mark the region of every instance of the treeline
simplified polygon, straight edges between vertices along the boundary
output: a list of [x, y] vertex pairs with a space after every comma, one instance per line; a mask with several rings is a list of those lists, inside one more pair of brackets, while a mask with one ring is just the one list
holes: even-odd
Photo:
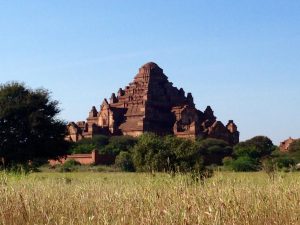
[[183, 172], [202, 171], [206, 168], [211, 168], [219, 166], [226, 170], [241, 171], [257, 171], [262, 169], [267, 164], [271, 164], [279, 169], [288, 169], [294, 167], [300, 160], [300, 146], [296, 144], [292, 153], [281, 153], [268, 137], [262, 136], [258, 136], [240, 143], [233, 147], [224, 141], [217, 139], [203, 139], [191, 140], [179, 138], [172, 136], [161, 137], [151, 133], [146, 133], [137, 138], [126, 136], [117, 136], [109, 138], [105, 136], [96, 136], [92, 139], [84, 139], [72, 145], [70, 149], [70, 153], [88, 153], [97, 148], [100, 155], [110, 155], [113, 160], [105, 162], [108, 165], [114, 165], [124, 171], [166, 171]]

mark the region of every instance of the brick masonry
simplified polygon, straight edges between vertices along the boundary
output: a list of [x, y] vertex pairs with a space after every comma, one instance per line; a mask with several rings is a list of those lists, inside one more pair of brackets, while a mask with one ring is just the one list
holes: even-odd
[[86, 121], [74, 122], [69, 123], [68, 128], [69, 134], [65, 139], [75, 142], [84, 138], [90, 138], [96, 135], [100, 134], [112, 136], [115, 135], [125, 135], [138, 136], [145, 132], [153, 132], [160, 135], [173, 134], [179, 137], [194, 139], [197, 137], [222, 139], [233, 145], [239, 143], [239, 133], [233, 120], [229, 120], [226, 126], [221, 122], [217, 120], [211, 107], [209, 105], [203, 112], [196, 109], [192, 94], [190, 93], [185, 94], [184, 90], [174, 87], [172, 83], [168, 81], [168, 78], [157, 64], [150, 62], [141, 67], [131, 83], [123, 89], [120, 88], [117, 93], [113, 93], [109, 100], [104, 99], [98, 110], [95, 106], [93, 106]]

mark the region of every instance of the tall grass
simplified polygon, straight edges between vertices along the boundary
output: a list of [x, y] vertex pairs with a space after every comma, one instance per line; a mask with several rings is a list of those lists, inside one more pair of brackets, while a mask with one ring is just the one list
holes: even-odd
[[173, 177], [166, 174], [108, 173], [72, 173], [68, 174], [50, 173], [39, 173], [26, 176], [12, 176], [5, 174], [0, 174], [0, 224], [117, 224], [252, 224], [300, 224], [300, 178], [298, 173], [278, 174], [271, 181], [265, 173], [216, 173], [214, 177], [202, 183], [195, 183], [188, 176], [178, 175]]

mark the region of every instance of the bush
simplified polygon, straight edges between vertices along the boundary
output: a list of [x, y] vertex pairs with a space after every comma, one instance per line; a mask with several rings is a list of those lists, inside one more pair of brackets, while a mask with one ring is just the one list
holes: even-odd
[[68, 160], [61, 166], [60, 171], [63, 172], [71, 172], [76, 170], [78, 166], [82, 165], [78, 162], [72, 159], [70, 160]]
[[88, 154], [92, 152], [96, 147], [97, 146], [92, 143], [75, 143], [73, 147], [71, 149], [71, 154]]
[[21, 175], [19, 174], [26, 175], [31, 172], [31, 168], [30, 165], [26, 164], [18, 164], [15, 163], [11, 164], [7, 169], [6, 167], [6, 172], [13, 173], [11, 174], [16, 174]]
[[100, 149], [100, 154], [107, 154], [116, 156], [122, 151], [129, 151], [137, 142], [137, 138], [136, 138], [129, 136], [114, 136], [109, 139], [109, 143], [104, 148]]
[[230, 167], [235, 171], [244, 171], [242, 172], [251, 171], [257, 171], [259, 169], [259, 165], [257, 161], [257, 160], [254, 159], [249, 157], [250, 156], [244, 156], [237, 158], [238, 159], [232, 161]]
[[103, 148], [108, 144], [109, 140], [107, 136], [101, 135], [97, 135], [92, 138], [86, 138], [79, 141], [75, 143], [73, 143], [71, 148], [70, 151], [71, 154], [81, 154], [90, 153], [95, 149], [99, 149]]
[[265, 173], [266, 172], [270, 179], [274, 181], [276, 170], [277, 172], [277, 168], [274, 158], [268, 157], [262, 160], [262, 169]]
[[123, 171], [129, 172], [133, 172], [135, 171], [133, 161], [130, 153], [128, 152], [121, 151], [119, 155], [116, 158], [115, 162], [115, 166], [119, 168]]
[[296, 163], [294, 159], [289, 157], [290, 156], [281, 156], [277, 158], [276, 157], [275, 162], [276, 166], [280, 169], [284, 168], [288, 168], [293, 167], [297, 164]]
[[229, 157], [224, 157], [222, 161], [224, 167], [229, 168], [231, 168], [231, 165], [233, 161], [233, 158], [228, 156]]

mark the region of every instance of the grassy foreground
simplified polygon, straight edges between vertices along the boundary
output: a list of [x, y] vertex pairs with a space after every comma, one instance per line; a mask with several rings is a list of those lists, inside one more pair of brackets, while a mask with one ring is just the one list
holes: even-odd
[[188, 176], [180, 176], [172, 177], [166, 174], [110, 173], [71, 173], [67, 174], [55, 173], [38, 173], [27, 176], [12, 176], [0, 173], [0, 224], [95, 224], [252, 224], [300, 224], [300, 173], [277, 174], [272, 182], [265, 173], [216, 173], [214, 177], [208, 180], [203, 184], [193, 183]]

